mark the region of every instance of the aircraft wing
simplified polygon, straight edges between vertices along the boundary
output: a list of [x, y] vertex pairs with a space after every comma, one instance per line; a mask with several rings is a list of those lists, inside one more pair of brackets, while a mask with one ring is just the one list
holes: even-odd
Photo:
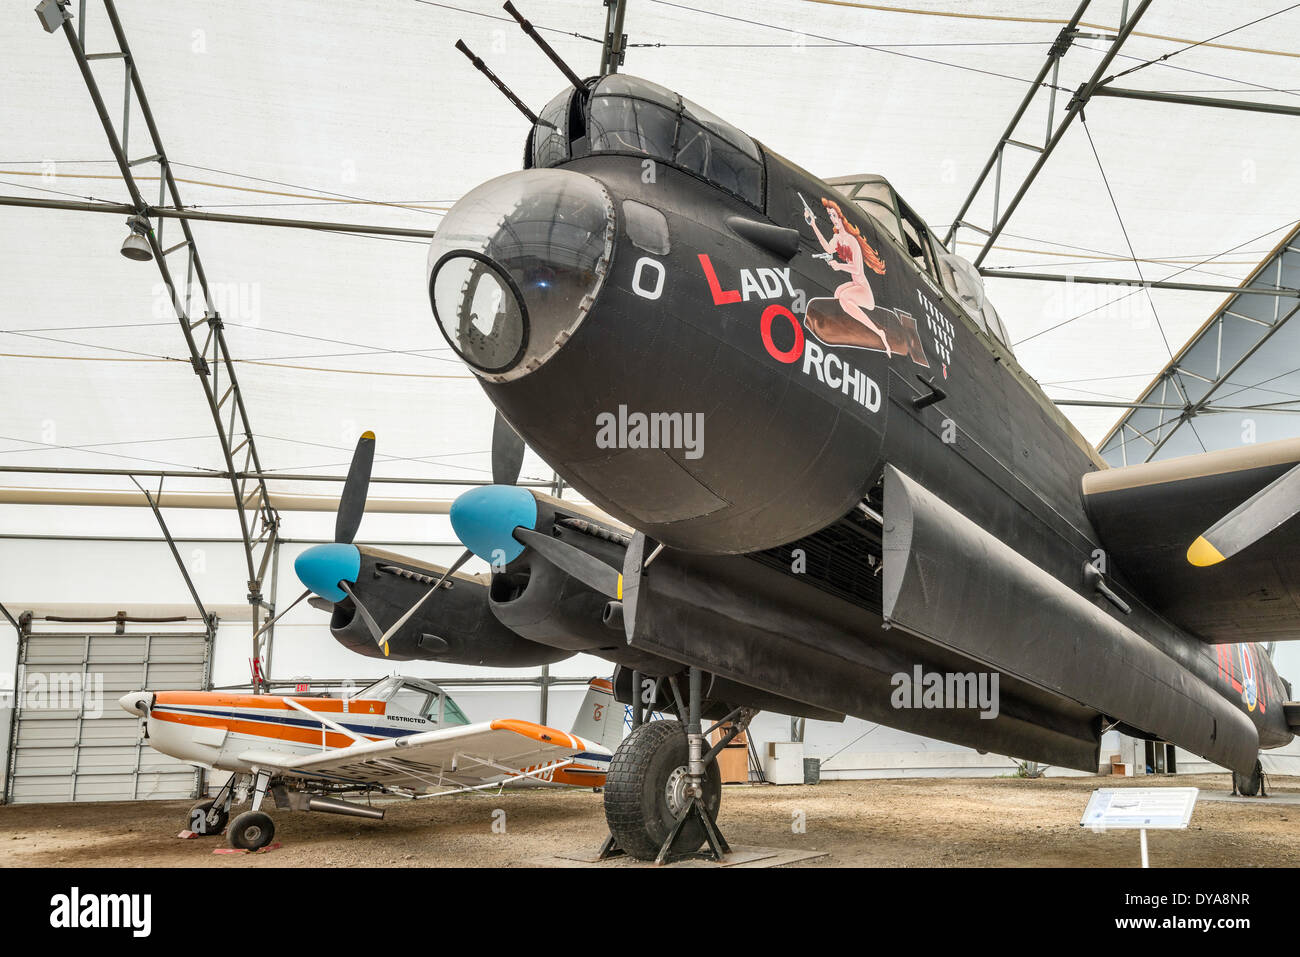
[[1084, 477], [1082, 490], [1086, 506], [1105, 549], [1110, 572], [1117, 572], [1158, 612], [1210, 643], [1264, 642], [1300, 639], [1300, 518], [1291, 517], [1285, 509], [1266, 517], [1246, 516], [1251, 535], [1260, 534], [1215, 564], [1196, 565], [1197, 547], [1209, 537], [1247, 503], [1273, 504], [1257, 494], [1270, 487], [1286, 492], [1287, 474], [1300, 463], [1300, 438], [1092, 472]]
[[265, 767], [273, 768], [290, 777], [319, 778], [337, 782], [422, 792], [478, 786], [581, 755], [609, 757], [609, 750], [584, 738], [524, 720], [502, 718], [494, 721], [418, 733], [382, 741], [359, 743], [306, 756], [292, 756], [269, 751], [254, 751], [239, 755], [241, 759]]

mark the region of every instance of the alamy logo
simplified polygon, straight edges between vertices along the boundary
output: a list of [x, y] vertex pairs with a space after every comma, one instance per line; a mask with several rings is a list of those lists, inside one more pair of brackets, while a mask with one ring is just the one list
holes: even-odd
[[952, 673], [924, 672], [920, 664], [914, 666], [912, 675], [899, 671], [890, 678], [895, 690], [891, 694], [891, 705], [897, 709], [979, 709], [981, 719], [997, 718], [999, 711], [999, 673]]
[[65, 710], [81, 712], [87, 718], [100, 718], [103, 714], [103, 673], [51, 672], [33, 670], [26, 673], [20, 686], [16, 688], [12, 674], [0, 675], [0, 708], [17, 708], [25, 711], [46, 710]]
[[68, 894], [56, 894], [51, 899], [50, 926], [56, 928], [70, 929], [85, 928], [129, 928], [136, 938], [149, 937], [151, 930], [151, 894], [83, 894], [74, 885]]
[[703, 454], [704, 413], [656, 412], [651, 413], [629, 412], [626, 405], [619, 405], [617, 414], [605, 411], [596, 416], [596, 446], [602, 449], [684, 449], [686, 459], [699, 459]]

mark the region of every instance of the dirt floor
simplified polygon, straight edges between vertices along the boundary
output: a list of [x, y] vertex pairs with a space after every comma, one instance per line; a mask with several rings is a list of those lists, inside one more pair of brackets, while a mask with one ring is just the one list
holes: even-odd
[[[1279, 797], [1232, 803], [1207, 799], [1230, 791], [1228, 774], [1169, 778], [903, 779], [821, 783], [815, 786], [730, 786], [725, 789], [719, 823], [731, 843], [827, 853], [823, 857], [792, 866], [1135, 866], [1140, 862], [1136, 832], [1095, 833], [1077, 826], [1090, 792], [1100, 786], [1197, 786], [1203, 790], [1188, 830], [1150, 832], [1151, 866], [1239, 867], [1300, 865], [1300, 778], [1270, 778], [1270, 790]], [[385, 804], [385, 821], [272, 810], [280, 848], [256, 854], [213, 854], [214, 848], [226, 846], [223, 838], [177, 840], [189, 801], [0, 806], [0, 866], [209, 866], [213, 867], [358, 866], [566, 866], [557, 855], [597, 848], [605, 835], [600, 793], [548, 790], [469, 795]], [[806, 830], [795, 833], [801, 817]]]

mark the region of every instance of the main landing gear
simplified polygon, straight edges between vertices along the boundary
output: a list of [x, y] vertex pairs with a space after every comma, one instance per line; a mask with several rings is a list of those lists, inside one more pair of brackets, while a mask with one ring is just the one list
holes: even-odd
[[[251, 774], [231, 776], [215, 797], [195, 804], [190, 810], [189, 829], [196, 836], [218, 836], [225, 830], [230, 847], [254, 852], [269, 845], [275, 837], [275, 826], [270, 816], [261, 811], [261, 805], [269, 790], [277, 807], [293, 811], [328, 813], [378, 820], [384, 817], [384, 810], [336, 799], [318, 791], [307, 791], [292, 787], [281, 778], [272, 783], [272, 772], [254, 768]], [[250, 790], [250, 808], [229, 821], [230, 811], [241, 783]]]
[[[715, 823], [721, 800], [721, 778], [715, 757], [738, 734], [746, 729], [756, 710], [738, 707], [705, 732], [701, 718], [701, 672], [693, 667], [689, 671], [689, 700], [684, 708], [675, 676], [669, 679], [677, 704], [677, 714], [686, 716], [686, 722], [667, 720], [642, 723], [638, 720], [613, 757], [605, 780], [604, 807], [610, 835], [601, 851], [602, 858], [621, 852], [641, 860], [663, 863], [697, 855], [706, 843], [708, 849], [699, 855], [717, 861], [731, 849]], [[707, 735], [730, 721], [731, 726], [719, 743], [709, 748]], [[639, 681], [633, 680], [634, 697], [640, 697]], [[633, 707], [640, 710], [640, 700]]]
[[201, 801], [190, 808], [188, 828], [193, 834], [200, 836], [218, 836], [226, 829], [228, 843], [232, 848], [254, 851], [270, 844], [275, 834], [274, 824], [270, 817], [259, 810], [270, 780], [270, 772], [255, 770], [252, 776], [251, 808], [230, 821], [229, 817], [239, 775], [232, 775], [213, 798]]

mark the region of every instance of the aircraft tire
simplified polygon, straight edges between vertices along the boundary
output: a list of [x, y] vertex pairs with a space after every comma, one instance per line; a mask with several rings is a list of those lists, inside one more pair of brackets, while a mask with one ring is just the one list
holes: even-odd
[[1257, 759], [1252, 773], [1248, 776], [1239, 775], [1237, 772], [1233, 772], [1234, 783], [1237, 789], [1242, 795], [1255, 796], [1260, 792], [1263, 776], [1262, 763]]
[[[606, 778], [604, 805], [607, 825], [618, 847], [637, 860], [654, 860], [681, 812], [670, 797], [670, 790], [684, 774], [688, 756], [687, 736], [679, 720], [650, 721], [636, 729], [623, 741], [613, 756]], [[674, 854], [688, 854], [699, 850], [705, 840], [704, 830], [698, 819], [693, 818], [685, 823], [672, 848]], [[704, 801], [711, 819], [716, 820], [721, 798], [720, 772], [715, 760], [706, 766], [704, 785]]]
[[258, 811], [246, 811], [237, 816], [230, 825], [228, 832], [228, 839], [231, 846], [238, 849], [255, 851], [269, 844], [274, 837], [275, 829], [272, 819], [265, 813]]
[[225, 829], [229, 817], [228, 812], [223, 806], [213, 810], [215, 802], [212, 798], [199, 802], [192, 806], [189, 812], [187, 828], [193, 833], [202, 836], [217, 836]]

